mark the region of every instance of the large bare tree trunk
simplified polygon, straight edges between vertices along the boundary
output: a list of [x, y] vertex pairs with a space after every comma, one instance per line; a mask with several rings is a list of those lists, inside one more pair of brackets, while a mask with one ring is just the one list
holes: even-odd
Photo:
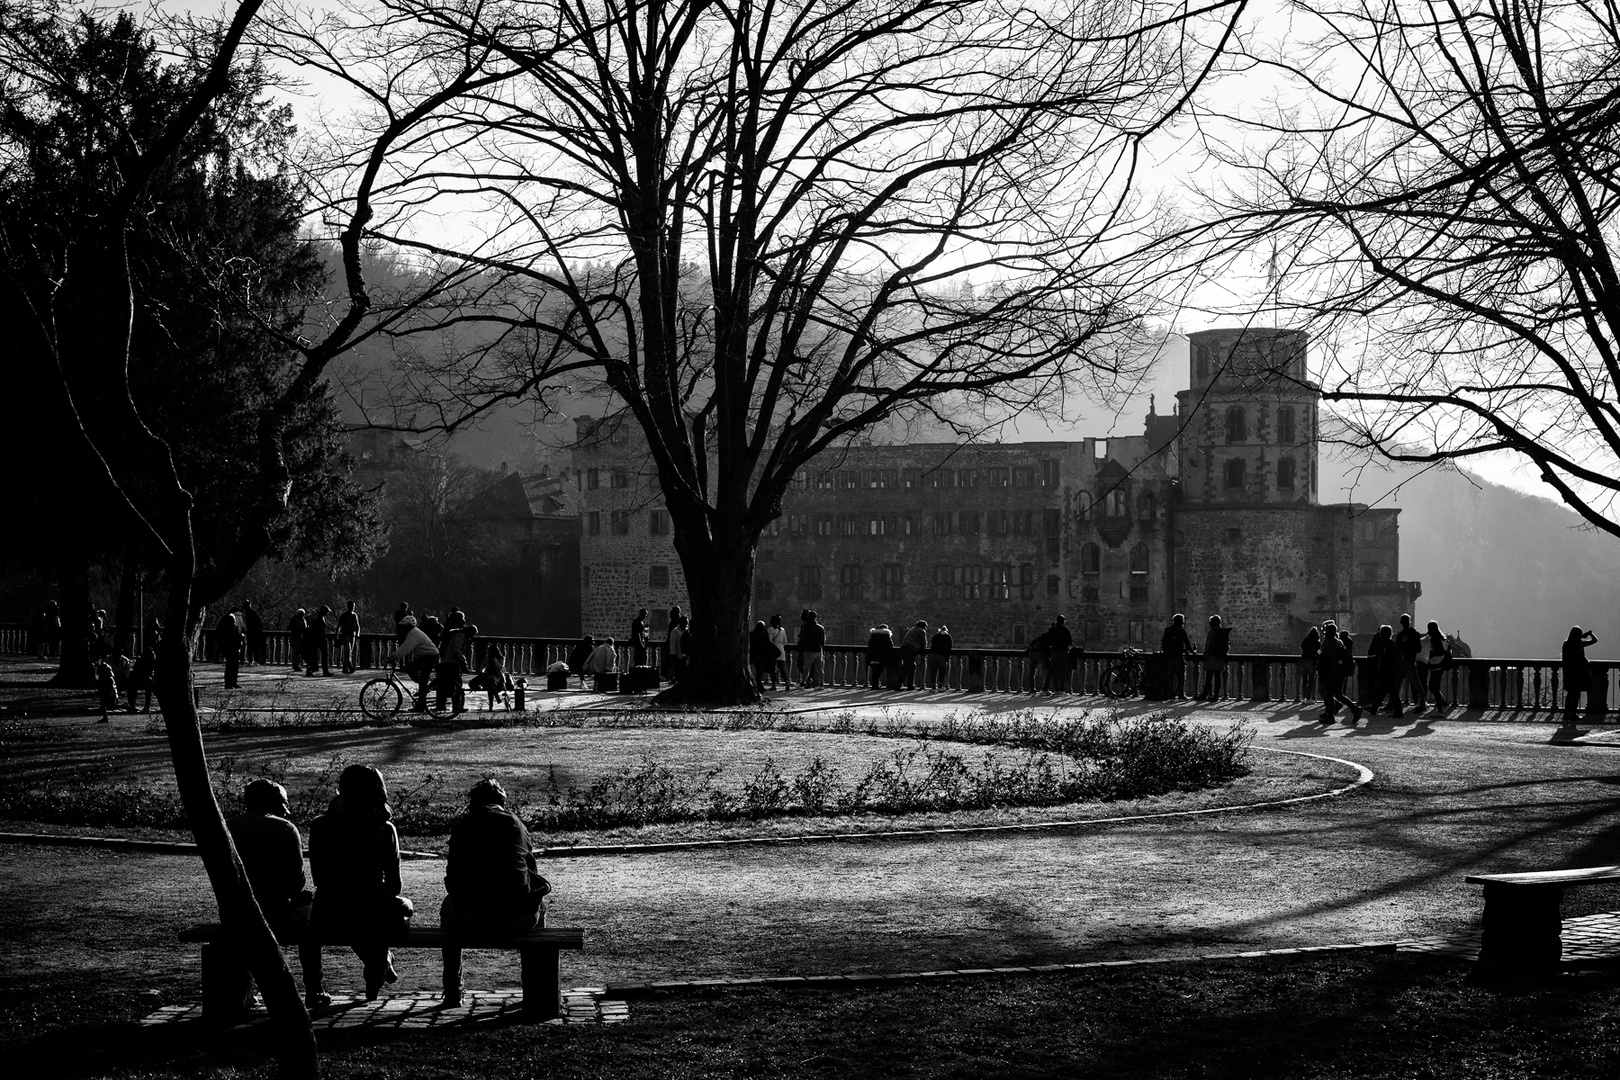
[[749, 664], [747, 631], [752, 595], [756, 544], [743, 527], [713, 535], [701, 526], [674, 524], [675, 540], [687, 582], [691, 611], [690, 637], [687, 648], [689, 659], [686, 674], [677, 684], [659, 696], [658, 701], [673, 703], [742, 704], [757, 702], [760, 697], [747, 673]]

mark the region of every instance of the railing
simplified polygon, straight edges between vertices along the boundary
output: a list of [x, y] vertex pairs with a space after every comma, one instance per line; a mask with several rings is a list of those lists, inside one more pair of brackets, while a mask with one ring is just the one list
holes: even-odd
[[[1563, 710], [1562, 661], [1541, 659], [1460, 658], [1441, 678], [1445, 699], [1466, 709], [1535, 712]], [[1026, 695], [1035, 692], [1034, 665], [1023, 650], [961, 648], [949, 655], [944, 682], [948, 691]], [[1277, 654], [1233, 654], [1226, 665], [1225, 697], [1251, 701], [1302, 701], [1298, 656]], [[514, 676], [534, 676], [567, 657], [580, 641], [572, 638], [537, 638], [482, 635], [476, 639], [475, 661], [480, 667], [490, 646], [501, 646], [506, 670]], [[872, 685], [864, 646], [827, 645], [823, 653], [823, 683], [829, 687], [854, 688]], [[1585, 714], [1594, 720], [1620, 711], [1620, 662], [1592, 661], [1593, 690], [1588, 696]], [[1069, 675], [1069, 694], [1099, 694], [1102, 678], [1121, 652], [1087, 652]], [[364, 670], [383, 667], [396, 642], [392, 634], [360, 634], [357, 665]], [[293, 668], [292, 637], [285, 630], [265, 633], [263, 655], [250, 661]], [[33, 655], [28, 627], [18, 624], [0, 624], [0, 654]], [[1185, 659], [1187, 694], [1197, 694], [1203, 678], [1200, 659]], [[1366, 661], [1357, 660], [1358, 673], [1347, 681], [1346, 696], [1359, 700]], [[205, 663], [211, 656], [211, 629], [200, 633], [195, 659]], [[883, 672], [879, 682], [892, 688], [898, 676], [898, 663]], [[926, 663], [919, 656], [915, 677], [919, 689], [925, 685]], [[649, 648], [649, 664], [659, 665], [662, 645], [655, 642]], [[617, 645], [621, 670], [629, 665], [629, 646]], [[789, 645], [789, 663], [797, 680], [796, 647]], [[338, 663], [333, 641], [333, 664]]]

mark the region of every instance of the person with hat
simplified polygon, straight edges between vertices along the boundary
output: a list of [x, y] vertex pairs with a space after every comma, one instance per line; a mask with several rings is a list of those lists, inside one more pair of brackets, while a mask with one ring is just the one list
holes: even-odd
[[419, 685], [414, 707], [419, 711], [425, 708], [427, 689], [436, 672], [440, 657], [439, 649], [418, 625], [414, 616], [405, 615], [400, 625], [405, 632], [391, 660], [399, 669], [407, 672]]
[[[506, 807], [506, 792], [496, 780], [486, 777], [470, 789], [467, 809], [453, 824], [449, 841], [445, 882], [447, 895], [440, 907], [440, 926], [462, 934], [502, 937], [519, 934], [544, 924], [543, 898], [550, 892], [550, 884], [539, 874], [530, 837], [521, 820]], [[462, 949], [454, 947], [442, 949], [444, 1004], [458, 1007], [462, 1002]]]

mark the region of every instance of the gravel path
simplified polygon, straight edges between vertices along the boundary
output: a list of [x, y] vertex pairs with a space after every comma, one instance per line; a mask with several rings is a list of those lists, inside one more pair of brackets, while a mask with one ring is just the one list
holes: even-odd
[[[549, 864], [556, 889], [549, 922], [589, 928], [587, 952], [564, 959], [565, 980], [578, 985], [627, 980], [906, 970], [1173, 955], [1463, 932], [1476, 926], [1481, 902], [1466, 873], [1620, 862], [1620, 737], [1610, 728], [1575, 746], [1550, 745], [1551, 724], [1405, 720], [1323, 730], [1292, 708], [1242, 706], [1193, 713], [1221, 727], [1240, 717], [1255, 727], [1257, 744], [1312, 751], [1364, 763], [1377, 777], [1350, 797], [1297, 807], [1048, 833], [587, 858]], [[0, 967], [21, 978], [61, 965], [91, 965], [155, 974], [197, 964], [196, 953], [173, 945], [173, 929], [214, 914], [206, 884], [193, 858], [0, 845]], [[128, 933], [81, 950], [50, 950], [41, 943], [111, 913], [127, 915]], [[405, 866], [406, 890], [429, 923], [435, 918], [442, 863], [413, 861]], [[404, 957], [401, 989], [433, 989], [438, 965], [426, 955]], [[1571, 895], [1569, 912], [1620, 907], [1620, 896], [1594, 889]], [[479, 960], [492, 983], [516, 979], [502, 957]], [[963, 705], [907, 705], [914, 713]]]

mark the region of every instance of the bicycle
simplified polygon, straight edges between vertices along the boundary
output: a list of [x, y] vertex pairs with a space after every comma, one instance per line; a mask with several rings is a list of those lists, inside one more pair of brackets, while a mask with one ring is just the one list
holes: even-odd
[[[417, 687], [406, 682], [397, 669], [389, 668], [385, 674], [367, 681], [360, 690], [360, 707], [365, 716], [375, 722], [395, 721], [406, 709], [406, 701], [415, 701]], [[465, 709], [464, 691], [457, 677], [455, 689], [449, 689], [439, 685], [436, 681], [430, 682], [423, 691], [423, 708], [429, 715], [442, 719], [454, 716]]]
[[1144, 666], [1142, 651], [1127, 647], [1103, 675], [1100, 681], [1104, 694], [1111, 698], [1124, 698], [1133, 697], [1138, 694]]

